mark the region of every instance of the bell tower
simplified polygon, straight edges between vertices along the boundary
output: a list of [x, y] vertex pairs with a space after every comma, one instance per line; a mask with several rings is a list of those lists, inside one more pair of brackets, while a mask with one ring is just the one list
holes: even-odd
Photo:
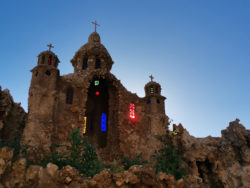
[[31, 85], [30, 84], [28, 103], [28, 119], [24, 131], [22, 143], [33, 146], [37, 146], [42, 148], [48, 151], [51, 144], [51, 135], [53, 130], [54, 118], [54, 112], [56, 100], [57, 100], [56, 93], [57, 84], [59, 76], [59, 71], [57, 68], [59, 62], [58, 57], [50, 50], [53, 46], [50, 44], [48, 45], [49, 49], [43, 52], [38, 55], [38, 60], [37, 65], [31, 70], [32, 74]]
[[154, 77], [151, 75], [150, 77], [151, 81], [146, 84], [144, 88], [145, 92], [145, 97], [147, 104], [148, 108], [147, 108], [149, 113], [152, 113], [165, 114], [165, 102], [164, 102], [166, 98], [165, 97], [161, 95], [161, 87], [158, 83], [153, 81]]

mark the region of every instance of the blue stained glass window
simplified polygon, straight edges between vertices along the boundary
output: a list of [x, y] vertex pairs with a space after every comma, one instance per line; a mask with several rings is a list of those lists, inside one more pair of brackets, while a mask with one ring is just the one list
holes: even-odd
[[106, 123], [107, 117], [105, 113], [102, 113], [101, 118], [101, 131], [105, 132], [107, 130]]

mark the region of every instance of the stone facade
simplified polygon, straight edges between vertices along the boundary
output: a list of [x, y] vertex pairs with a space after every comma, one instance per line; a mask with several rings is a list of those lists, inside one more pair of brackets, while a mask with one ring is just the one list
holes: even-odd
[[[32, 74], [32, 78], [29, 91], [28, 112], [28, 116], [24, 130], [22, 142], [33, 146], [38, 146], [48, 150], [55, 144], [61, 143], [66, 143], [66, 139], [75, 127], [80, 129], [84, 135], [88, 136], [89, 141], [96, 146], [102, 158], [112, 160], [117, 155], [125, 155], [130, 157], [134, 157], [142, 152], [144, 159], [149, 159], [159, 144], [156, 137], [165, 133], [165, 126], [168, 122], [168, 118], [165, 114], [165, 97], [161, 95], [161, 86], [152, 80], [145, 85], [145, 97], [141, 98], [127, 90], [121, 83], [110, 71], [112, 67], [113, 63], [112, 59], [105, 47], [101, 44], [101, 40], [98, 32], [94, 32], [88, 37], [88, 42], [77, 51], [71, 62], [74, 69], [74, 73], [61, 76], [58, 67], [59, 59], [54, 53], [49, 50], [39, 54], [38, 59], [38, 65], [31, 70]], [[104, 126], [101, 131], [101, 125]]]

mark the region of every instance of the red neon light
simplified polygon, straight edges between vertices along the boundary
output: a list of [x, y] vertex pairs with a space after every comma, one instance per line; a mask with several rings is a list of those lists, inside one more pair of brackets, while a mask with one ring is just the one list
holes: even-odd
[[129, 107], [129, 116], [131, 120], [135, 120], [135, 106], [132, 102]]
[[99, 91], [95, 91], [97, 92], [95, 93], [97, 96], [101, 94], [100, 93]]

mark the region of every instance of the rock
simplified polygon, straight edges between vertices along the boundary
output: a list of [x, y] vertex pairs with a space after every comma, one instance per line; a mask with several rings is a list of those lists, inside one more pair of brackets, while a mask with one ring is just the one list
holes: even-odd
[[59, 171], [59, 182], [62, 183], [70, 184], [72, 181], [76, 181], [77, 182], [81, 180], [81, 178], [80, 174], [77, 170], [77, 169], [74, 168], [68, 165], [64, 167]]
[[114, 181], [115, 181], [115, 184], [119, 187], [124, 184], [124, 178], [122, 174], [120, 173], [116, 174], [112, 174], [114, 175], [112, 176]]
[[26, 173], [25, 179], [26, 181], [26, 185], [29, 187], [38, 187], [38, 180], [39, 182], [38, 176], [39, 172], [43, 170], [44, 169], [40, 166], [36, 165], [31, 165], [27, 168]]
[[11, 187], [23, 187], [25, 184], [26, 165], [26, 159], [22, 158], [20, 159], [19, 159], [13, 163], [11, 171], [8, 177], [8, 180]]
[[72, 181], [73, 180], [69, 177], [66, 177], [64, 182], [67, 184], [70, 184]]
[[4, 160], [8, 160], [8, 161], [12, 159], [13, 155], [13, 149], [9, 147], [5, 146], [5, 147], [0, 148], [0, 158], [2, 158]]
[[176, 188], [183, 188], [184, 187], [184, 183], [183, 179], [178, 179], [180, 180], [176, 181]]
[[5, 89], [4, 91], [0, 90], [0, 139], [5, 139], [3, 140], [11, 142], [16, 139], [20, 139], [25, 123], [27, 115], [21, 106], [14, 102], [12, 97], [10, 94], [9, 90]]
[[97, 184], [98, 183], [94, 180], [89, 180], [88, 183], [89, 186], [92, 187], [96, 186]]
[[167, 185], [174, 185], [175, 184], [175, 180], [174, 176], [170, 175], [167, 175], [166, 180]]
[[13, 155], [13, 149], [5, 146], [5, 147], [0, 148], [0, 179], [1, 177], [5, 172], [6, 169], [11, 166], [12, 162], [11, 162]]
[[234, 121], [229, 123], [229, 128], [228, 126], [226, 130], [222, 130], [221, 132], [222, 136], [221, 144], [228, 144], [233, 146], [234, 147], [241, 147], [248, 144], [247, 143], [246, 137], [249, 137], [249, 131], [246, 131], [244, 126], [241, 124], [240, 124], [238, 119], [237, 119]]
[[46, 170], [48, 174], [52, 177], [56, 176], [58, 171], [58, 166], [54, 164], [50, 163], [48, 163], [46, 167]]
[[50, 176], [52, 175], [48, 174], [47, 169], [41, 168], [38, 173], [38, 186], [36, 187], [40, 188], [44, 188], [46, 187], [53, 188], [57, 188], [59, 187], [58, 178], [56, 177], [52, 177]]
[[168, 175], [162, 172], [160, 172], [159, 174], [158, 172], [157, 178], [162, 181], [163, 180], [167, 180], [168, 176]]
[[109, 169], [105, 169], [103, 170], [99, 173], [94, 176], [93, 179], [95, 182], [96, 180], [97, 187], [108, 187], [106, 188], [110, 187], [110, 185], [112, 181], [111, 177], [111, 173]]

